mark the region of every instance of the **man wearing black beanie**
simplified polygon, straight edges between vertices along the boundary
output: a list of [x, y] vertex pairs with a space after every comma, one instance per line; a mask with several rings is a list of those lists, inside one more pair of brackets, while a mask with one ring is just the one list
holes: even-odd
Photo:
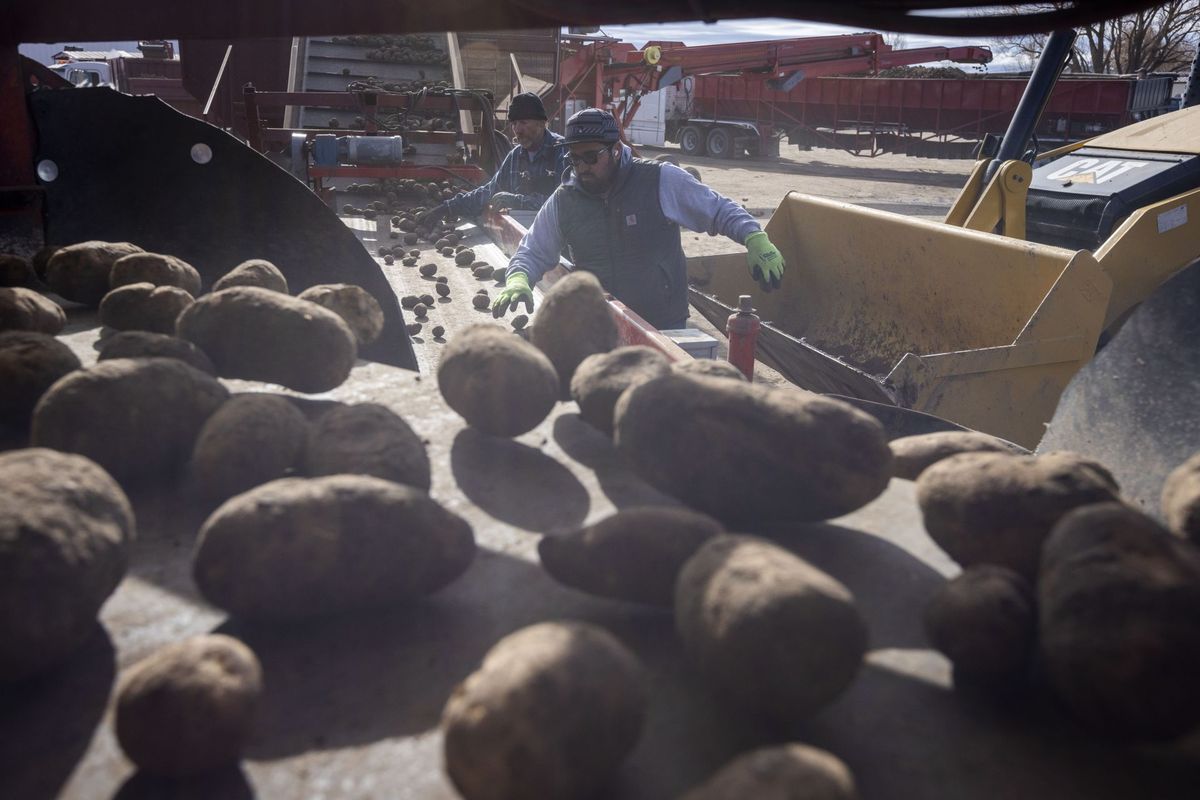
[[421, 215], [417, 222], [419, 227], [430, 227], [447, 215], [478, 216], [487, 208], [537, 210], [556, 189], [567, 166], [566, 148], [560, 146], [562, 137], [546, 129], [547, 116], [541, 99], [531, 91], [514, 96], [507, 113], [516, 146], [507, 155], [490, 181], [472, 191], [446, 201]]

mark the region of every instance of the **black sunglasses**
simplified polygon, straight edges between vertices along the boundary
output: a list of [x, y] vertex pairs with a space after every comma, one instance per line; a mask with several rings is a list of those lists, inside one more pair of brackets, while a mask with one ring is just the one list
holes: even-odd
[[569, 154], [566, 157], [569, 162], [574, 165], [585, 164], [590, 166], [596, 164], [603, 153], [609, 152], [609, 147], [582, 153], [577, 155]]

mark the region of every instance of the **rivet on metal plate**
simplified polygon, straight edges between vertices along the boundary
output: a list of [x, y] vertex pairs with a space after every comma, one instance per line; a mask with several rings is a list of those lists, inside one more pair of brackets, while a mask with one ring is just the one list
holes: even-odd
[[202, 143], [198, 143], [193, 145], [190, 151], [191, 158], [195, 163], [203, 165], [209, 163], [213, 157], [212, 149], [206, 144]]
[[46, 183], [50, 183], [57, 179], [59, 172], [57, 165], [53, 160], [45, 159], [38, 162], [36, 169], [37, 175], [40, 180]]

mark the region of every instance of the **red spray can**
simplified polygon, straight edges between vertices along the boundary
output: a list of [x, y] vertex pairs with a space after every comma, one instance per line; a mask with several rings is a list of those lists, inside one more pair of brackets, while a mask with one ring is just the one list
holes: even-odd
[[750, 295], [740, 295], [739, 300], [739, 310], [728, 317], [726, 330], [728, 338], [728, 360], [744, 374], [748, 380], [753, 381], [753, 377], [757, 337], [761, 327], [761, 319], [755, 314]]

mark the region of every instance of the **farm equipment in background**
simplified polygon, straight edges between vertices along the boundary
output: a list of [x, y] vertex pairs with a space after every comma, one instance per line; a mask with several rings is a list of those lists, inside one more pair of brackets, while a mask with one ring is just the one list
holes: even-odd
[[[822, 76], [867, 72], [935, 61], [949, 61], [982, 65], [992, 61], [992, 52], [984, 46], [937, 47], [894, 50], [879, 33], [858, 34], [697, 46], [671, 41], [650, 41], [641, 49], [613, 38], [567, 34], [563, 38], [559, 85], [549, 93], [566, 118], [578, 107], [592, 106], [612, 110], [625, 130], [629, 130], [648, 95], [659, 91], [672, 98], [699, 81], [742, 81], [764, 92], [787, 93]], [[709, 153], [717, 157], [733, 157], [745, 151], [753, 155], [778, 155], [778, 139], [791, 127], [766, 120], [712, 118], [678, 123], [679, 113], [667, 138], [679, 141], [686, 155]], [[655, 107], [653, 115], [666, 122], [662, 109]]]
[[184, 86], [181, 61], [171, 42], [163, 40], [138, 41], [137, 52], [88, 50], [78, 47], [67, 46], [54, 57], [54, 64], [49, 67], [74, 86], [83, 87], [107, 86], [127, 94], [153, 94], [182, 113], [198, 116], [201, 112], [201, 104]]
[[[764, 322], [759, 338], [759, 356], [800, 387], [927, 413], [1034, 448], [1041, 442], [1057, 411], [1073, 418], [1074, 434], [1051, 437], [1057, 446], [1095, 453], [1116, 468], [1137, 463], [1131, 483], [1146, 486], [1193, 450], [1196, 437], [1180, 436], [1179, 408], [1192, 420], [1197, 404], [1194, 390], [1160, 394], [1159, 387], [1193, 386], [1200, 377], [1200, 353], [1180, 332], [1195, 327], [1195, 291], [1200, 243], [1200, 108], [1186, 108], [1036, 157], [1027, 148], [1075, 33], [1055, 33], [1030, 82], [995, 157], [980, 160], [943, 224], [789, 192], [765, 228], [790, 265], [781, 291], [761, 295], [735, 263], [740, 254], [689, 259], [692, 304], [716, 325], [733, 312], [740, 294], [753, 294]], [[1125, 362], [1144, 365], [1118, 385], [1091, 373], [1091, 391], [1074, 393], [1074, 407], [1064, 412], [1059, 402], [1071, 381], [1147, 299], [1154, 318], [1133, 327], [1173, 332], [1161, 341], [1124, 342]], [[1105, 411], [1115, 396], [1135, 396], [1172, 413], [1127, 415], [1128, 425]], [[1110, 436], [1095, 438], [1080, 419], [1102, 418]], [[1158, 448], [1150, 464], [1142, 451], [1152, 443]]]

